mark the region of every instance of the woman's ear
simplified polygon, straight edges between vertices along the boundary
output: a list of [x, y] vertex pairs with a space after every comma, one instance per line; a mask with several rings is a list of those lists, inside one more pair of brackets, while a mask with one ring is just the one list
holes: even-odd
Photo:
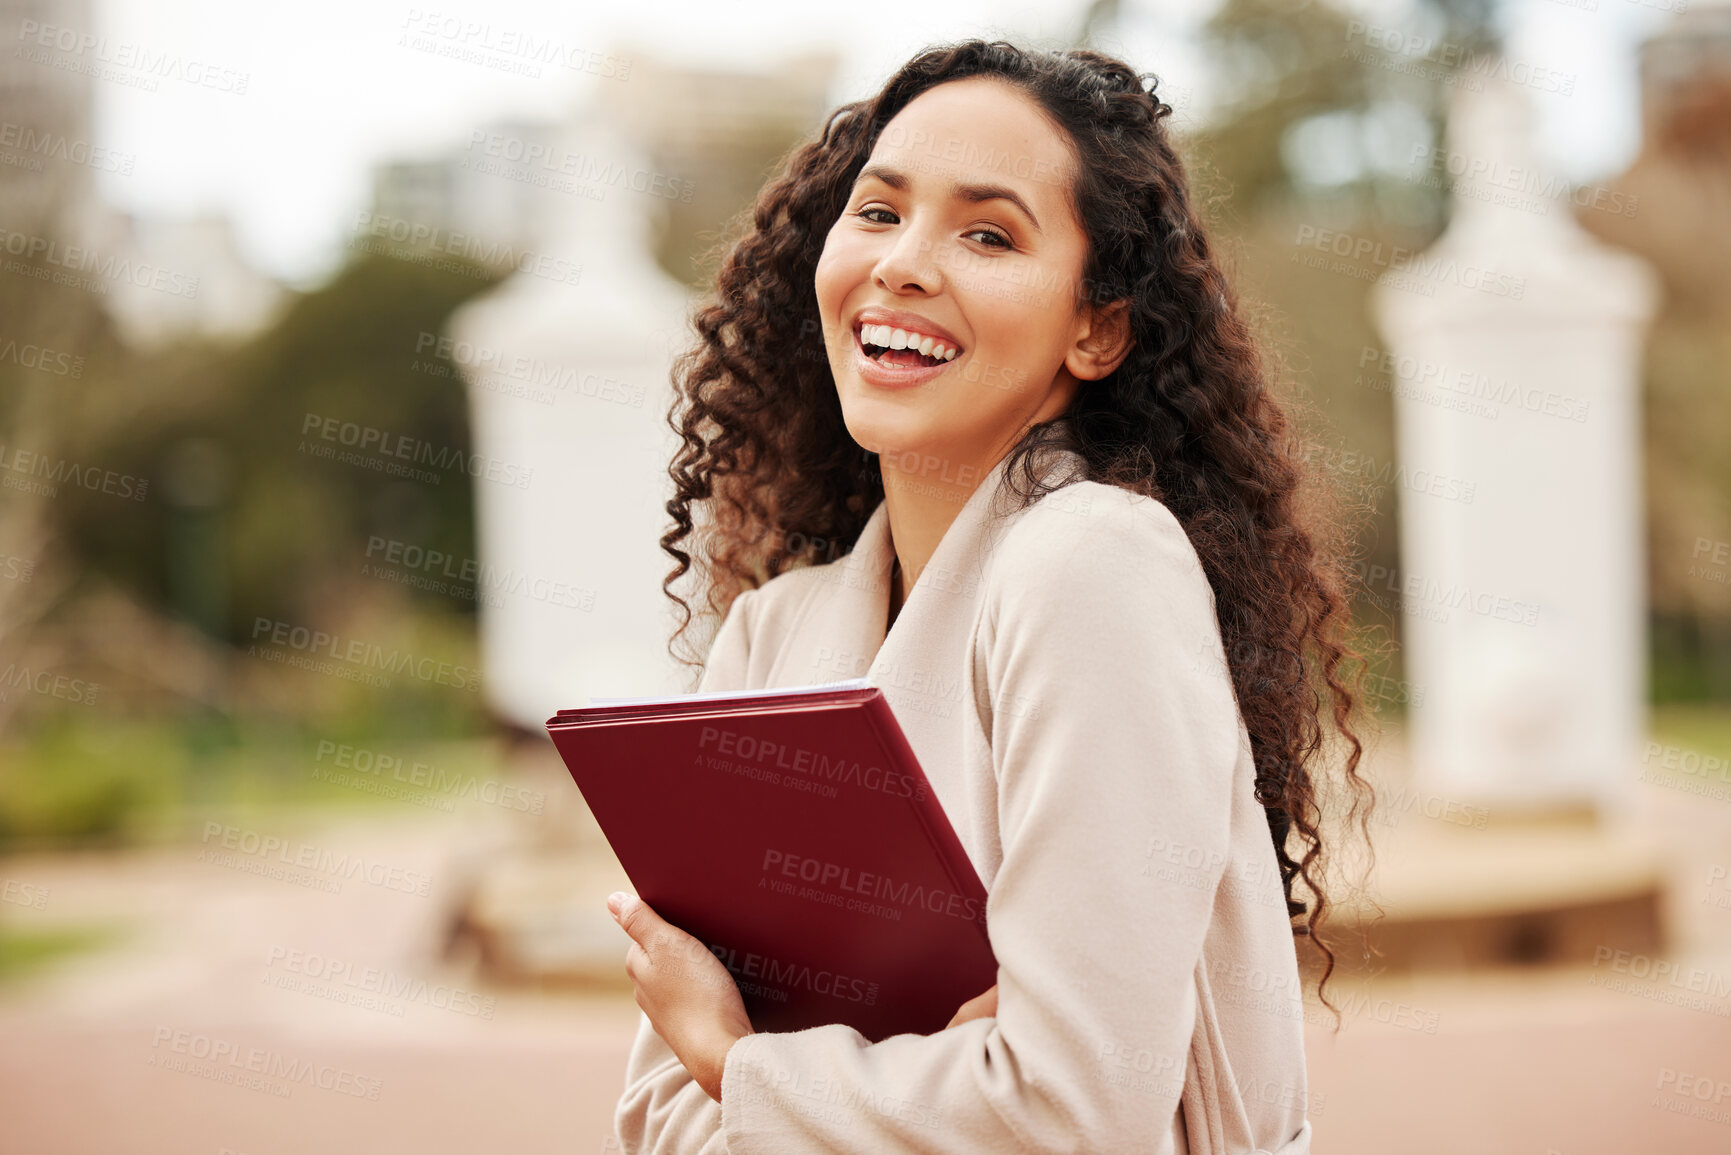
[[1130, 351], [1134, 343], [1130, 328], [1129, 299], [1122, 299], [1103, 306], [1090, 305], [1087, 325], [1066, 359], [1066, 366], [1074, 377], [1084, 380], [1096, 380], [1107, 376], [1119, 366]]

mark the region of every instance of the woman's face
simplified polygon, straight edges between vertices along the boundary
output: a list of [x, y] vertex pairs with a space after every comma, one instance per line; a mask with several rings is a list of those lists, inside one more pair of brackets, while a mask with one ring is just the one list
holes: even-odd
[[[815, 285], [826, 348], [849, 433], [859, 445], [882, 455], [882, 464], [936, 483], [973, 487], [1019, 439], [1028, 425], [1063, 413], [1081, 380], [1102, 377], [1122, 359], [1122, 353], [1078, 299], [1088, 240], [1068, 207], [1074, 163], [1067, 138], [1049, 124], [1032, 99], [1001, 80], [977, 77], [941, 84], [919, 95], [886, 125], [828, 236], [816, 270]], [[903, 349], [868, 358], [885, 332], [900, 328], [929, 356]], [[949, 360], [934, 362], [929, 355], [942, 350]]]

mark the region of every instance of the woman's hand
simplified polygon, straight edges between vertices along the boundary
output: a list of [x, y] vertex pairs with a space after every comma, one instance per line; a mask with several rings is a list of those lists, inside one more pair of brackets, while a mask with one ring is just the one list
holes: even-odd
[[697, 939], [667, 922], [639, 898], [620, 892], [609, 897], [608, 909], [632, 940], [626, 956], [626, 970], [634, 984], [636, 1001], [655, 1029], [705, 1092], [718, 1103], [721, 1098], [721, 1085], [727, 1051], [738, 1038], [754, 1033], [736, 984], [724, 965]]
[[972, 1019], [996, 1016], [997, 1010], [998, 985], [995, 985], [982, 994], [969, 1000], [962, 1005], [945, 1029], [957, 1026]]

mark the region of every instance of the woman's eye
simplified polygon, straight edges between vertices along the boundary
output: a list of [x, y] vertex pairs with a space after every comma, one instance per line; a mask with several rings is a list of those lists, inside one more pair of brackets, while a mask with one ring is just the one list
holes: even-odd
[[[992, 238], [996, 243], [987, 246], [1005, 249], [1014, 249], [1014, 244], [1007, 236], [993, 229], [981, 228], [969, 232], [964, 236], [982, 236]], [[897, 223], [893, 220], [887, 221], [877, 220], [872, 214], [883, 214], [893, 218], [896, 214], [891, 210], [881, 207], [869, 207], [857, 211], [855, 215], [874, 223], [886, 224]]]
[[966, 235], [973, 236], [986, 236], [994, 239], [1000, 243], [992, 247], [1001, 247], [1005, 249], [1009, 249], [1014, 247], [1009, 238], [994, 230], [988, 229], [977, 229]]

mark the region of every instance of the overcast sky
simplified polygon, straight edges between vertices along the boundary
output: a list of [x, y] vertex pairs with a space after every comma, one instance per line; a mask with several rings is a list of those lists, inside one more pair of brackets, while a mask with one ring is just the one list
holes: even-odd
[[[379, 0], [305, 0], [289, 7], [220, 0], [94, 0], [97, 32], [114, 46], [177, 53], [246, 78], [244, 95], [165, 79], [154, 92], [105, 80], [97, 81], [97, 143], [137, 156], [130, 175], [101, 174], [106, 200], [148, 216], [181, 216], [218, 208], [235, 218], [246, 257], [273, 274], [304, 286], [327, 274], [338, 258], [346, 223], [367, 204], [370, 166], [379, 159], [430, 155], [461, 141], [476, 123], [502, 116], [558, 117], [603, 79], [558, 68], [533, 79], [430, 54], [399, 43], [410, 24], [429, 15], [485, 24], [493, 38], [528, 31], [601, 52], [624, 49], [714, 68], [761, 68], [813, 45], [835, 47], [845, 59], [833, 102], [864, 96], [929, 41], [975, 36], [1064, 37], [1077, 27], [1085, 3], [1072, 0], [875, 0], [869, 5], [816, 3], [811, 0], [648, 0], [604, 5], [597, 0], [484, 0], [411, 5]], [[1621, 170], [1639, 145], [1634, 53], [1640, 39], [1669, 18], [1659, 7], [1676, 0], [1514, 0], [1506, 6], [1510, 56], [1576, 76], [1572, 96], [1534, 93], [1543, 151], [1570, 180], [1595, 179]], [[1207, 0], [1123, 0], [1130, 30], [1112, 48], [1206, 106], [1208, 84], [1191, 36], [1211, 7]], [[1403, 0], [1341, 0], [1370, 24], [1398, 27], [1408, 6]]]

